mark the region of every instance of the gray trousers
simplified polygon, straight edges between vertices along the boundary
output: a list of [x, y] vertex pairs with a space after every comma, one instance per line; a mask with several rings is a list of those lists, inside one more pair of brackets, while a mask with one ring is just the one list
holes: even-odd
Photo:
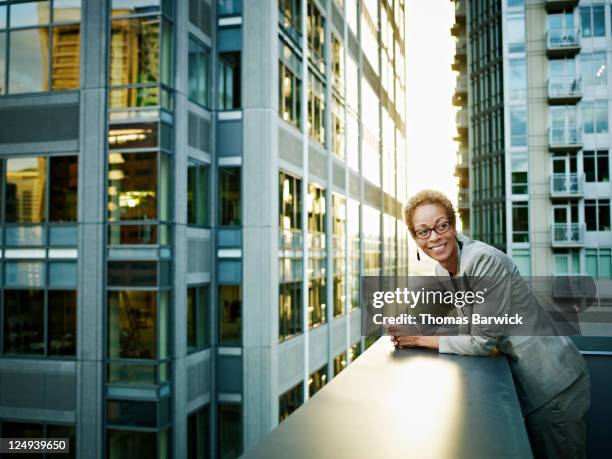
[[566, 389], [541, 407], [525, 417], [526, 425], [533, 453], [536, 459], [544, 458], [565, 459], [582, 459], [586, 457], [586, 435], [585, 416], [590, 404], [591, 393], [589, 372], [585, 371], [579, 378]]

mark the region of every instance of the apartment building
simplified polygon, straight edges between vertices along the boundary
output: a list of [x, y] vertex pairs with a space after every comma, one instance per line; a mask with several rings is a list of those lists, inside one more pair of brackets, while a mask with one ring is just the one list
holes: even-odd
[[523, 273], [529, 275], [584, 274], [606, 278], [612, 276], [612, 234], [610, 224], [610, 202], [611, 196], [609, 149], [612, 144], [609, 125], [612, 81], [607, 70], [612, 56], [612, 25], [609, 1], [586, 1], [460, 0], [455, 2], [456, 12], [452, 33], [458, 37], [454, 67], [459, 73], [454, 102], [461, 107], [458, 117], [460, 147], [457, 168], [464, 203], [469, 201], [469, 217], [462, 215], [474, 238], [491, 243], [511, 255]]
[[50, 0], [0, 2], [0, 437], [69, 437], [72, 458], [238, 457], [361, 354], [366, 345], [360, 330], [359, 275], [407, 275], [407, 236], [401, 221], [401, 204], [406, 200], [404, 0]]

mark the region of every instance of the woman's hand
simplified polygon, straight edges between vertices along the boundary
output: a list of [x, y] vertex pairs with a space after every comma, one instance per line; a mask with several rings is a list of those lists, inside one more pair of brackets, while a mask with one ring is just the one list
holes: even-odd
[[421, 347], [435, 349], [439, 349], [439, 337], [435, 336], [399, 336], [391, 335], [391, 341], [396, 348], [409, 347]]

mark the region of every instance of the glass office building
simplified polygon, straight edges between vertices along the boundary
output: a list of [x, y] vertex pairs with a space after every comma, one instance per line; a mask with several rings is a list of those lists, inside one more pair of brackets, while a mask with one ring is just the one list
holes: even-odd
[[455, 24], [451, 31], [458, 39], [453, 68], [459, 72], [454, 100], [460, 109], [457, 121], [460, 144], [456, 174], [460, 179], [460, 212], [473, 237], [493, 244], [511, 254], [523, 274], [534, 275], [587, 274], [605, 278], [612, 276], [612, 233], [610, 223], [610, 201], [612, 197], [609, 154], [612, 141], [608, 127], [612, 97], [609, 64], [612, 32], [609, 1], [571, 1], [551, 0], [527, 3], [521, 0], [455, 0]]
[[359, 275], [407, 275], [407, 234], [401, 220], [401, 205], [406, 199], [404, 0], [39, 0], [0, 0], [0, 437], [70, 437], [72, 458], [237, 457], [332, 379], [367, 347], [360, 330]]

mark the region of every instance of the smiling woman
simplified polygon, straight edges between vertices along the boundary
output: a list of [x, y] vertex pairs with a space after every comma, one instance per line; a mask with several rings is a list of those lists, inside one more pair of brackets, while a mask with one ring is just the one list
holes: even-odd
[[[436, 275], [441, 279], [451, 279], [457, 291], [458, 275], [471, 285], [470, 290], [477, 291], [486, 289], [489, 300], [469, 306], [454, 301], [457, 316], [469, 319], [470, 326], [464, 333], [457, 336], [403, 336], [400, 328], [389, 327], [392, 342], [397, 347], [423, 347], [436, 349], [440, 352], [474, 356], [489, 356], [502, 353], [507, 355], [535, 457], [584, 457], [586, 436], [584, 418], [590, 403], [590, 389], [589, 374], [584, 360], [570, 338], [566, 336], [554, 336], [558, 332], [552, 327], [539, 329], [542, 336], [516, 336], [506, 328], [491, 325], [513, 313], [528, 310], [540, 316], [535, 320], [544, 327], [544, 314], [539, 312], [538, 303], [512, 259], [494, 247], [458, 234], [455, 228], [455, 212], [448, 198], [438, 191], [422, 190], [409, 200], [404, 210], [405, 221], [417, 245], [424, 253], [437, 262]], [[493, 321], [479, 321], [482, 312]]]

